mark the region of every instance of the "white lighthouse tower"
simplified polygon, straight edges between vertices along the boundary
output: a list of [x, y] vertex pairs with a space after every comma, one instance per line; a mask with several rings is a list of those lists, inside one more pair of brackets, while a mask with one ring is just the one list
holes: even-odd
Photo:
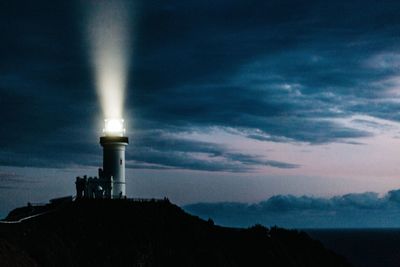
[[101, 179], [105, 180], [106, 184], [108, 184], [105, 189], [105, 197], [110, 198], [124, 198], [126, 195], [125, 172], [125, 149], [129, 142], [128, 138], [125, 134], [124, 123], [123, 119], [106, 119], [105, 121], [104, 136], [100, 137], [100, 143], [103, 148], [103, 171]]

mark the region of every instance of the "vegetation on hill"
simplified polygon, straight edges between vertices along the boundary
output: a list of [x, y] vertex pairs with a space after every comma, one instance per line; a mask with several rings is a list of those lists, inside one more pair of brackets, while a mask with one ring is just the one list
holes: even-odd
[[[182, 209], [168, 201], [87, 200], [83, 201], [65, 203], [56, 207], [50, 205], [40, 209], [41, 215], [16, 223], [0, 223], [0, 266], [319, 266], [349, 266], [345, 259], [324, 248], [320, 242], [313, 240], [305, 233], [292, 230], [286, 230], [274, 227], [270, 229], [257, 225], [248, 229], [228, 228], [215, 225], [212, 220], [206, 221], [186, 213]], [[28, 207], [11, 212], [7, 220], [18, 219], [32, 214], [32, 209]]]

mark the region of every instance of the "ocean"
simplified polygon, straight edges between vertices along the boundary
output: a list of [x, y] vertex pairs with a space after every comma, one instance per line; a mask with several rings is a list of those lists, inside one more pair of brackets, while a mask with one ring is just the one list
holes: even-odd
[[400, 266], [400, 228], [395, 229], [302, 229], [306, 232], [314, 239], [321, 241], [324, 245], [324, 246], [345, 257], [356, 267], [396, 267]]

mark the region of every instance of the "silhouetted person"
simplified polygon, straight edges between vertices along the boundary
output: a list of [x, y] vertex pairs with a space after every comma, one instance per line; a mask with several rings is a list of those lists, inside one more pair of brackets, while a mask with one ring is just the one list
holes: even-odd
[[96, 185], [95, 186], [94, 194], [96, 199], [102, 199], [103, 197], [103, 193], [104, 191], [102, 187], [98, 184]]
[[94, 195], [95, 191], [95, 182], [93, 178], [89, 176], [87, 184], [88, 197], [89, 199], [93, 199], [95, 194]]
[[99, 179], [103, 179], [104, 177], [104, 173], [102, 168], [99, 168], [98, 171]]
[[83, 195], [85, 187], [85, 182], [82, 178], [78, 177], [76, 177], [76, 183], [75, 181], [76, 187], [76, 198], [78, 199], [82, 199], [83, 197]]
[[87, 176], [85, 175], [83, 179], [83, 183], [84, 187], [83, 185], [84, 191], [83, 189], [84, 193], [84, 198], [89, 198], [88, 189], [88, 185]]

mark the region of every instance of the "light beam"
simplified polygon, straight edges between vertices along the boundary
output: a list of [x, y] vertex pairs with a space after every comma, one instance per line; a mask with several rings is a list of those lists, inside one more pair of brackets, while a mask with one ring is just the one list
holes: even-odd
[[89, 43], [91, 63], [93, 68], [97, 92], [102, 109], [104, 118], [109, 119], [115, 118], [119, 119], [123, 119], [123, 109], [124, 99], [127, 81], [128, 63], [130, 53], [129, 14], [129, 2], [120, 0], [98, 0], [88, 2], [88, 8], [87, 35]]

